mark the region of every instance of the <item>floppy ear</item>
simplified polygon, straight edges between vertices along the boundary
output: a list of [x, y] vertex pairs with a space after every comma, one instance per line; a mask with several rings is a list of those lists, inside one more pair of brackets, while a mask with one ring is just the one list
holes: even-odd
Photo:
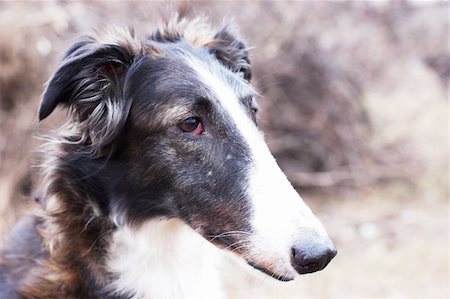
[[52, 113], [56, 106], [61, 105], [69, 108], [73, 121], [77, 122], [82, 134], [83, 141], [99, 149], [111, 141], [124, 124], [131, 104], [126, 99], [122, 98], [124, 85], [124, 79], [136, 53], [130, 43], [124, 42], [99, 43], [95, 38], [85, 37], [78, 41], [68, 49], [59, 67], [48, 83], [42, 97], [38, 114], [39, 120], [43, 120]]
[[130, 49], [114, 44], [102, 44], [89, 37], [84, 37], [69, 48], [64, 56], [63, 60], [56, 72], [49, 81], [41, 99], [39, 111], [39, 120], [43, 120], [55, 109], [58, 104], [75, 108], [76, 111], [85, 102], [99, 100], [100, 96], [105, 95], [105, 87], [116, 88], [120, 86], [124, 72], [131, 64], [133, 57], [133, 53], [130, 53]]
[[215, 57], [223, 64], [229, 68], [234, 72], [242, 74], [245, 80], [250, 81], [251, 77], [251, 72], [250, 61], [248, 51], [245, 45], [242, 41], [238, 39], [225, 27], [225, 28], [219, 31], [214, 37], [213, 41], [209, 42], [206, 46]]

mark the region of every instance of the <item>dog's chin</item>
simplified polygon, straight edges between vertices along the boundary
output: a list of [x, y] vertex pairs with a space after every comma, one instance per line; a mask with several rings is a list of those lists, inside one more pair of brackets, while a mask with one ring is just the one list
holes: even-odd
[[293, 277], [281, 275], [275, 273], [265, 268], [251, 262], [247, 261], [248, 264], [255, 269], [256, 269], [267, 275], [280, 281], [286, 282], [291, 281], [294, 279]]
[[264, 267], [261, 266], [253, 262], [246, 260], [242, 254], [238, 251], [234, 250], [233, 246], [234, 242], [228, 238], [224, 237], [218, 237], [210, 241], [213, 243], [213, 244], [220, 248], [232, 253], [240, 258], [245, 259], [248, 265], [249, 265], [255, 269], [256, 269], [269, 276], [283, 282], [292, 281], [294, 278], [290, 276], [281, 275], [273, 272]]

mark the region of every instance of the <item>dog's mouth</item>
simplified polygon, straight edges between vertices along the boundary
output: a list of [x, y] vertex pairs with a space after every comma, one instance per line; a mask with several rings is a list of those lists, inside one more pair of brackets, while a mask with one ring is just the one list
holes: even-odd
[[248, 261], [246, 262], [255, 269], [256, 269], [273, 278], [277, 279], [277, 280], [286, 282], [288, 281], [292, 281], [294, 278], [281, 275], [275, 273], [269, 270], [268, 269]]
[[[235, 245], [241, 243], [229, 237], [219, 236], [215, 237], [210, 239], [210, 242], [221, 248], [232, 252], [243, 258], [243, 254], [240, 249], [240, 246]], [[294, 280], [294, 278], [281, 275], [275, 273], [262, 266], [250, 261], [246, 260], [247, 264], [256, 269], [267, 275], [280, 281], [284, 281], [285, 282]]]

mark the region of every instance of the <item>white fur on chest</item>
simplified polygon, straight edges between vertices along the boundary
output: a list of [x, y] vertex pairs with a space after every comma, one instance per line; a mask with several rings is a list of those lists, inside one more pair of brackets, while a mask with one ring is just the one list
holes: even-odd
[[117, 294], [134, 294], [133, 298], [225, 298], [220, 279], [219, 264], [221, 251], [205, 240], [184, 223], [175, 219], [160, 219], [147, 222], [137, 229], [121, 228], [114, 233], [106, 269], [119, 277], [110, 285], [109, 290]]

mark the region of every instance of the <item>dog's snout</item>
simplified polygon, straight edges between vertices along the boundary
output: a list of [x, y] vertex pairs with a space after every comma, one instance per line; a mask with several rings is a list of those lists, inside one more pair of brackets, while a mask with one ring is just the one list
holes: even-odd
[[294, 246], [291, 250], [291, 263], [295, 270], [300, 274], [312, 273], [324, 269], [332, 259], [336, 256], [337, 252], [336, 248], [330, 241], [324, 244], [320, 243], [310, 244], [301, 244]]

